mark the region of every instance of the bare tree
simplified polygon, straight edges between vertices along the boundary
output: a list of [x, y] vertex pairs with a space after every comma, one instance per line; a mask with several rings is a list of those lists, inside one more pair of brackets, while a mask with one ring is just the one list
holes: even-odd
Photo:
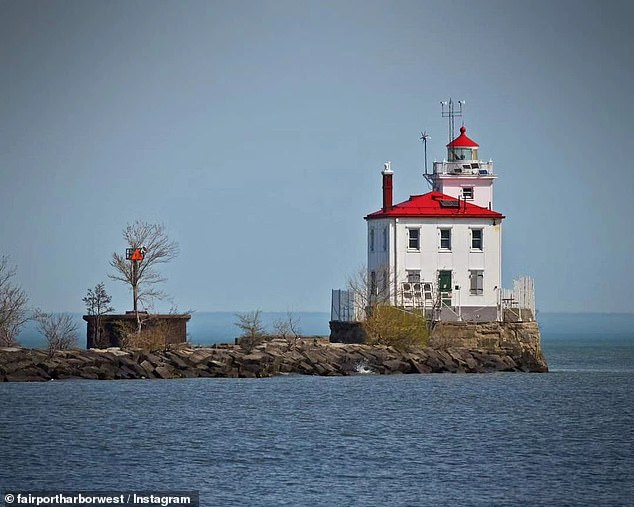
[[363, 311], [363, 316], [367, 317], [371, 308], [378, 305], [390, 304], [393, 291], [393, 287], [394, 277], [392, 271], [386, 267], [382, 267], [371, 272], [364, 266], [356, 270], [358, 271], [348, 278], [347, 287], [352, 294], [356, 306]]
[[34, 319], [40, 332], [46, 339], [48, 352], [50, 356], [56, 351], [61, 350], [65, 350], [76, 347], [78, 342], [78, 332], [77, 325], [70, 314], [54, 314], [37, 311], [34, 317]]
[[176, 242], [170, 241], [162, 224], [151, 224], [137, 220], [133, 223], [127, 225], [123, 232], [123, 237], [130, 250], [141, 252], [141, 259], [129, 259], [117, 252], [113, 253], [110, 264], [116, 272], [108, 275], [111, 279], [120, 281], [130, 286], [133, 296], [133, 308], [137, 321], [137, 332], [141, 332], [141, 321], [138, 310], [139, 304], [147, 307], [153, 300], [165, 298], [165, 294], [157, 288], [157, 284], [166, 281], [156, 269], [158, 264], [169, 262], [178, 255], [179, 248]]
[[286, 319], [281, 318], [274, 321], [273, 328], [275, 335], [285, 339], [292, 339], [294, 345], [301, 334], [301, 331], [299, 325], [299, 318], [294, 314], [288, 311], [287, 314]]
[[16, 268], [9, 265], [8, 258], [4, 256], [0, 258], [0, 346], [13, 346], [18, 345], [17, 337], [23, 325], [29, 320], [29, 316], [27, 307], [28, 301], [28, 297], [21, 287], [17, 285], [12, 281], [16, 273]]
[[103, 347], [101, 328], [102, 316], [114, 311], [114, 308], [110, 305], [112, 298], [106, 291], [104, 283], [102, 282], [93, 287], [95, 289], [88, 289], [87, 294], [82, 300], [85, 303], [88, 315], [94, 316], [95, 334], [95, 338], [94, 343], [99, 347]]
[[237, 321], [234, 324], [243, 332], [239, 338], [240, 345], [250, 351], [252, 349], [266, 337], [266, 332], [261, 320], [261, 312], [258, 308], [258, 310], [236, 314]]

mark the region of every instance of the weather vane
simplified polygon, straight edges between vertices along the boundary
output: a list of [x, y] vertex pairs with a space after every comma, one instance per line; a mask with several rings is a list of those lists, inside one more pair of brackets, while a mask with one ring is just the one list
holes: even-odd
[[420, 140], [422, 140], [424, 145], [424, 164], [425, 174], [428, 174], [427, 161], [427, 141], [430, 137], [425, 130], [421, 134]]

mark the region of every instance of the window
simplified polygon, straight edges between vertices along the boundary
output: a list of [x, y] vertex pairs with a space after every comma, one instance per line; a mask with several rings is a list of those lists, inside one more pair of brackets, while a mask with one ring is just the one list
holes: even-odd
[[483, 270], [469, 270], [470, 286], [470, 295], [483, 295]]
[[407, 282], [412, 283], [416, 283], [421, 281], [420, 274], [420, 270], [407, 270]]
[[449, 153], [449, 161], [473, 160], [473, 153], [471, 148], [459, 148], [450, 148]]
[[451, 250], [451, 229], [440, 229], [440, 249], [443, 250]]
[[382, 291], [383, 295], [386, 295], [388, 290], [388, 274], [387, 270], [384, 270], [383, 272], [382, 285]]
[[388, 230], [387, 227], [384, 227], [383, 230], [383, 251], [387, 251], [388, 234]]
[[370, 252], [374, 252], [375, 230], [374, 232], [374, 229], [370, 229], [369, 246]]
[[472, 200], [474, 197], [474, 188], [472, 187], [463, 187], [462, 190], [462, 195], [465, 200]]
[[420, 250], [420, 229], [408, 229], [408, 249], [413, 250]]
[[370, 290], [371, 296], [375, 296], [377, 292], [376, 277], [376, 273], [375, 271], [371, 271], [370, 276]]
[[483, 229], [471, 229], [471, 250], [483, 250]]

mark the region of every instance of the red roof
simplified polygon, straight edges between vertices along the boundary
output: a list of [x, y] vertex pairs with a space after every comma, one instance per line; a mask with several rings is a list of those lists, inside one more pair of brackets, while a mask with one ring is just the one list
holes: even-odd
[[447, 147], [456, 147], [463, 148], [461, 147], [472, 148], [476, 148], [480, 146], [465, 134], [466, 129], [463, 125], [460, 129], [460, 135], [448, 144]]
[[426, 194], [410, 196], [408, 200], [395, 205], [390, 209], [377, 211], [366, 216], [365, 219], [369, 219], [405, 217], [440, 217], [463, 218], [492, 218], [501, 219], [506, 218], [498, 212], [472, 204], [463, 200], [458, 201], [455, 197], [448, 196], [439, 192], [430, 192]]

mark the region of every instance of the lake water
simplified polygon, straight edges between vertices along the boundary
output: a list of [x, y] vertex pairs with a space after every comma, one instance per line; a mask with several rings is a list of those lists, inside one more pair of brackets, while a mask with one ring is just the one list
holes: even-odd
[[592, 317], [585, 325], [576, 318], [544, 318], [543, 343], [551, 374], [523, 374], [368, 376], [330, 378], [293, 376], [264, 379], [210, 379], [52, 382], [41, 384], [0, 384], [0, 488], [109, 490], [116, 489], [200, 490], [201, 505], [630, 505], [634, 498], [634, 348], [633, 317], [610, 316], [602, 324]]

